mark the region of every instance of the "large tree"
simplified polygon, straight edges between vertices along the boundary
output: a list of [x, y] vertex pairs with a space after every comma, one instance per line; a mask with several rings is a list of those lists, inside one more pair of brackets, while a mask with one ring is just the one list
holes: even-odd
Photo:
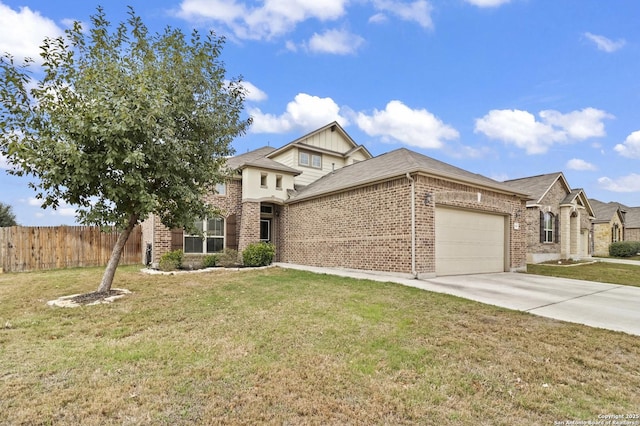
[[15, 219], [15, 215], [13, 214], [11, 206], [4, 204], [0, 202], [0, 227], [5, 227], [16, 226], [17, 224]]
[[224, 161], [232, 153], [231, 142], [237, 136], [245, 133], [251, 121], [242, 115], [245, 92], [239, 78], [226, 80], [224, 63], [219, 59], [225, 40], [212, 32], [203, 37], [195, 31], [187, 38], [180, 30], [168, 27], [161, 33], [152, 34], [130, 7], [127, 21], [113, 28], [102, 8], [98, 8], [87, 33], [78, 21], [60, 38], [45, 39], [41, 48], [42, 64], [41, 76], [36, 83], [31, 77], [32, 60], [17, 65], [12, 56], [7, 53], [0, 61], [0, 152], [6, 156], [16, 175], [33, 175], [36, 179], [32, 185], [44, 207], [57, 207], [61, 200], [78, 207], [78, 220], [85, 224], [117, 226], [121, 231], [97, 292], [109, 292], [125, 244], [134, 226], [152, 214], [158, 215], [163, 224], [171, 228], [192, 226], [194, 219], [213, 213], [203, 201], [203, 195], [224, 180]]

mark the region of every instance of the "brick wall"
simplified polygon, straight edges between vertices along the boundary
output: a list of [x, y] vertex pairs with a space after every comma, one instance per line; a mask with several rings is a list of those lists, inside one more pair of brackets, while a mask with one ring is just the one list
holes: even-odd
[[[205, 196], [205, 201], [215, 207], [219, 209], [225, 218], [232, 214], [236, 214], [236, 235], [239, 235], [242, 212], [242, 204], [241, 200], [242, 194], [241, 180], [234, 179], [226, 183], [226, 195], [216, 195], [212, 193]], [[152, 216], [143, 222], [143, 251], [146, 247], [146, 243], [153, 243], [153, 252], [152, 256], [154, 264], [160, 261], [161, 256], [171, 250], [171, 230], [162, 224], [159, 218], [156, 215], [155, 220]]]
[[[286, 234], [281, 255], [282, 261], [311, 265], [403, 273], [411, 273], [411, 182], [405, 177], [315, 199], [288, 204], [284, 208]], [[420, 175], [415, 177], [416, 204], [416, 272], [427, 275], [435, 273], [435, 203], [450, 206], [504, 214], [510, 217], [510, 270], [526, 269], [525, 234], [523, 225], [519, 230], [512, 229], [515, 211], [524, 211], [524, 202], [509, 196]], [[433, 195], [429, 204], [425, 204], [424, 197], [428, 193]], [[478, 201], [478, 191], [482, 195]]]
[[624, 235], [624, 240], [627, 241], [640, 241], [640, 228], [625, 228]]

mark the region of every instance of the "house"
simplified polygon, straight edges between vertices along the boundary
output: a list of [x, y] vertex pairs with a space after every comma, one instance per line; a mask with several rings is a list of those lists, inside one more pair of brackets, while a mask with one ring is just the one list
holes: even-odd
[[625, 224], [624, 241], [640, 241], [640, 207], [627, 207], [621, 205], [625, 212]]
[[270, 241], [276, 245], [276, 261], [309, 265], [386, 272], [416, 277], [458, 274], [526, 270], [526, 231], [522, 223], [528, 193], [406, 149], [399, 149], [373, 158], [363, 146], [355, 143], [338, 123], [334, 122], [279, 148], [264, 147], [229, 159], [226, 165], [234, 171], [232, 180], [206, 199], [221, 209], [223, 215], [200, 223], [205, 236], [190, 236], [166, 229], [152, 217], [145, 222], [145, 242], [151, 245], [155, 263], [166, 250], [181, 248], [188, 252], [205, 253], [219, 251], [224, 247], [242, 250], [251, 242]]
[[605, 203], [595, 199], [589, 199], [589, 202], [593, 209], [595, 217], [592, 221], [592, 233], [593, 237], [592, 241], [593, 245], [592, 250], [593, 255], [598, 256], [609, 256], [609, 246], [612, 242], [623, 241], [625, 238], [625, 211], [622, 205], [613, 202]]
[[546, 174], [505, 181], [504, 185], [531, 194], [532, 199], [526, 202], [527, 256], [527, 263], [538, 263], [546, 261], [571, 258], [576, 259], [590, 256], [591, 221], [596, 217], [585, 193], [582, 189], [572, 189], [568, 183], [562, 172]]

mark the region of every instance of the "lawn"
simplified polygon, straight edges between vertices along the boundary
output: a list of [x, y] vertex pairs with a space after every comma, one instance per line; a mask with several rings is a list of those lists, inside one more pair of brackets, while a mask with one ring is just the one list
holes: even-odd
[[527, 265], [527, 273], [550, 276], [576, 279], [608, 283], [635, 286], [640, 287], [640, 266], [624, 264], [601, 262], [592, 263], [578, 264], [570, 266], [556, 266], [544, 264], [531, 264]]
[[640, 406], [640, 337], [557, 321], [397, 285], [279, 269], [149, 277], [128, 266], [117, 271], [116, 285], [134, 292], [114, 304], [70, 309], [47, 307], [46, 301], [63, 295], [94, 291], [103, 271], [94, 268], [0, 275], [0, 424], [166, 425], [195, 424], [346, 424], [504, 425], [537, 424], [548, 425], [567, 420], [598, 421], [598, 415], [637, 413]]

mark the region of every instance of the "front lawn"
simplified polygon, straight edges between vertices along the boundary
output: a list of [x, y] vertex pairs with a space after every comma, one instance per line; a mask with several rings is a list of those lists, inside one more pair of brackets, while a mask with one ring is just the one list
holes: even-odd
[[576, 279], [608, 283], [635, 286], [640, 286], [640, 266], [623, 264], [600, 262], [567, 266], [557, 266], [541, 264], [527, 264], [527, 273], [533, 274]]
[[134, 292], [113, 304], [69, 309], [47, 307], [45, 302], [63, 295], [96, 290], [102, 270], [96, 268], [0, 275], [0, 424], [166, 425], [195, 424], [362, 424], [489, 425], [552, 424], [569, 420], [598, 421], [598, 415], [636, 413], [640, 403], [640, 337], [571, 324], [398, 285], [272, 268], [266, 270], [161, 276], [143, 275], [130, 266], [119, 270], [114, 285]]

